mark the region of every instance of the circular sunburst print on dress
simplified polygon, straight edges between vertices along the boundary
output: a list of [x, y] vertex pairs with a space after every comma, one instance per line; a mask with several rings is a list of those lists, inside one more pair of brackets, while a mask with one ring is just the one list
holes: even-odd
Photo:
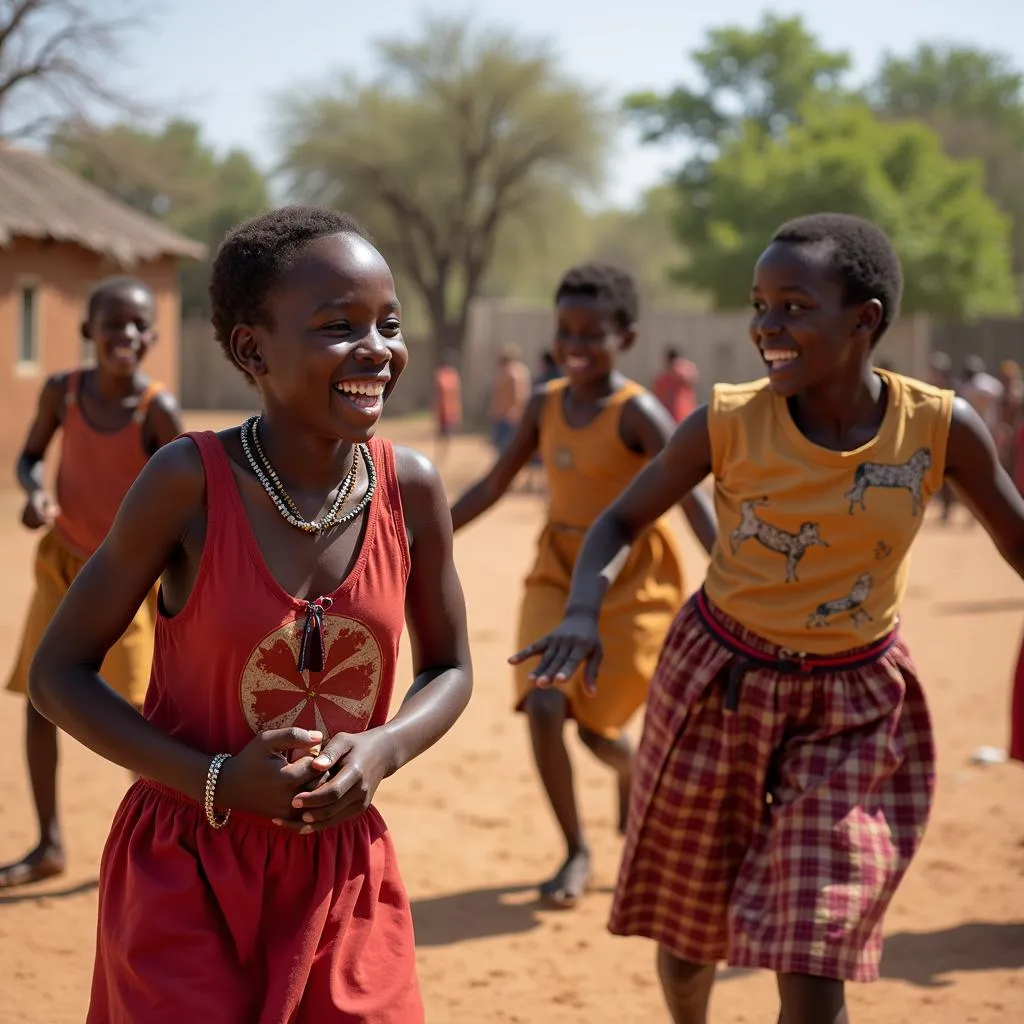
[[358, 732], [366, 728], [375, 707], [382, 676], [382, 656], [380, 646], [369, 628], [360, 621], [328, 613], [324, 617], [324, 672], [298, 671], [297, 662], [303, 631], [302, 616], [268, 634], [252, 651], [242, 672], [240, 683], [240, 697], [243, 714], [254, 733], [293, 726], [323, 731], [325, 739], [339, 732]]

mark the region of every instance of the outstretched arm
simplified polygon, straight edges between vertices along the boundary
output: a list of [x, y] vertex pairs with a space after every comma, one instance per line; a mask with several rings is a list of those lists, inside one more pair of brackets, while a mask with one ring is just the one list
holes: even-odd
[[706, 406], [702, 406], [682, 423], [662, 452], [642, 470], [623, 493], [601, 516], [588, 533], [573, 573], [572, 584], [563, 622], [555, 631], [513, 655], [510, 661], [518, 663], [540, 654], [541, 660], [532, 675], [542, 686], [550, 681], [570, 678], [580, 665], [586, 661], [585, 683], [591, 691], [596, 683], [600, 652], [597, 622], [605, 594], [625, 563], [635, 538], [684, 495], [698, 485], [711, 472], [711, 455]]
[[963, 399], [957, 397], [954, 401], [946, 458], [946, 478], [955, 485], [962, 497], [984, 526], [1004, 559], [1024, 578], [1024, 502], [1013, 481], [1000, 464], [994, 442], [988, 429], [976, 411]]
[[539, 442], [539, 423], [544, 401], [544, 392], [542, 388], [535, 391], [528, 404], [514, 436], [504, 452], [500, 455], [488, 473], [461, 496], [451, 508], [451, 518], [453, 529], [457, 531], [477, 518], [499, 500], [512, 484], [520, 471], [527, 463], [536, 450]]
[[[623, 440], [628, 444], [637, 443], [646, 455], [653, 458], [662, 452], [672, 439], [677, 428], [669, 413], [653, 395], [644, 393], [631, 400], [625, 408], [622, 419]], [[717, 520], [712, 501], [704, 491], [696, 488], [683, 495], [679, 500], [679, 504], [692, 530], [706, 552], [710, 554], [717, 537]]]

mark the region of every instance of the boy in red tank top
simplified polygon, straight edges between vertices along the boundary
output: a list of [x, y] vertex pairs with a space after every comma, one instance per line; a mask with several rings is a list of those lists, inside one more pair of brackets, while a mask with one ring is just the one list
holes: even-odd
[[[148, 286], [133, 277], [104, 279], [91, 293], [82, 332], [95, 348], [96, 367], [53, 375], [42, 388], [36, 416], [17, 464], [17, 478], [28, 496], [21, 520], [30, 530], [47, 529], [38, 546], [35, 563], [36, 589], [28, 612], [19, 652], [6, 689], [26, 694], [30, 664], [39, 643], [67, 589], [108, 531], [123, 497], [151, 455], [180, 432], [181, 424], [174, 399], [158, 384], [140, 375], [140, 364], [156, 341], [154, 298]], [[40, 831], [39, 844], [19, 861], [0, 867], [0, 888], [25, 884], [64, 872], [65, 854], [56, 803], [57, 729], [26, 702], [26, 743], [30, 780]], [[112, 687], [141, 708], [151, 668], [155, 590], [141, 605], [107, 656], [103, 672]], [[43, 458], [57, 431], [62, 433], [56, 503], [46, 490]]]
[[[264, 1024], [334, 1021], [415, 1024], [424, 1020], [416, 973], [412, 919], [389, 831], [372, 803], [378, 784], [444, 736], [466, 706], [472, 689], [465, 605], [452, 554], [451, 522], [439, 474], [422, 455], [373, 437], [386, 400], [408, 360], [391, 270], [352, 217], [324, 209], [298, 206], [273, 211], [235, 228], [216, 256], [210, 287], [215, 334], [227, 357], [256, 385], [263, 411], [232, 430], [186, 435], [159, 452], [139, 477], [102, 545], [73, 584], [33, 663], [29, 692], [40, 711], [85, 744], [141, 776], [126, 796], [112, 826], [101, 866], [97, 947], [89, 1022]], [[161, 586], [152, 677], [142, 717], [95, 670], [144, 595], [159, 578]], [[388, 720], [402, 627], [408, 621], [416, 679], [400, 710]]]

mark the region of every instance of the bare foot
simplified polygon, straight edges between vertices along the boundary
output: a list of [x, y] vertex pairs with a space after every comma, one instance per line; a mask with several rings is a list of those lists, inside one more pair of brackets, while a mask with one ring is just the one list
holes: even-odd
[[39, 845], [20, 861], [0, 867], [0, 890], [29, 884], [62, 874], [65, 870], [65, 858], [63, 850], [59, 847], [51, 845]]
[[570, 855], [556, 874], [540, 886], [539, 894], [541, 903], [552, 909], [570, 909], [576, 906], [580, 898], [589, 887], [591, 874], [590, 869], [590, 854], [588, 850], [580, 850]]
[[624, 836], [627, 830], [630, 796], [632, 781], [632, 773], [624, 776], [620, 776], [618, 782], [618, 799], [619, 803], [618, 812], [618, 830], [619, 834]]

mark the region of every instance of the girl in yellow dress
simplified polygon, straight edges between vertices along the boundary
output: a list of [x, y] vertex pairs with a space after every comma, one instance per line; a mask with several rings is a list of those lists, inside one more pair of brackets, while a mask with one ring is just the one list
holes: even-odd
[[[629, 274], [611, 265], [590, 262], [567, 271], [556, 292], [555, 357], [565, 376], [542, 385], [534, 392], [515, 435], [489, 472], [456, 502], [452, 510], [454, 529], [462, 529], [498, 501], [538, 449], [548, 479], [549, 505], [534, 564], [525, 582], [518, 629], [520, 646], [554, 629], [564, 614], [574, 566], [587, 529], [642, 468], [664, 448], [676, 425], [655, 397], [615, 369], [616, 356], [635, 344], [638, 309], [637, 286]], [[541, 900], [560, 909], [574, 906], [590, 879], [590, 852], [578, 814], [570, 762], [563, 735], [565, 720], [575, 719], [581, 741], [618, 775], [620, 832], [624, 828], [633, 769], [633, 751], [622, 729], [644, 701], [665, 635], [686, 594], [679, 551], [669, 521], [663, 516], [636, 540], [605, 601], [601, 622], [606, 640], [600, 674], [602, 686], [592, 695], [580, 673], [554, 689], [538, 689], [524, 666], [515, 671], [515, 709], [527, 714], [536, 765], [567, 847], [566, 861], [540, 889]], [[717, 527], [709, 499], [695, 492], [680, 503], [704, 549], [710, 551]]]

